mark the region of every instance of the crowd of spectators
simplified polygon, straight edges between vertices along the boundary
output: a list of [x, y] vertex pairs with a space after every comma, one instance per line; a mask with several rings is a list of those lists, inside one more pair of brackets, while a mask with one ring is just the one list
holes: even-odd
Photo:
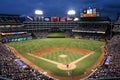
[[11, 24], [16, 23], [17, 24], [18, 23], [22, 23], [22, 22], [19, 16], [12, 16], [14, 15], [11, 16], [7, 15], [3, 16], [4, 15], [0, 16], [0, 24], [6, 24], [10, 23], [8, 24], [13, 23]]
[[70, 31], [65, 31], [64, 34], [66, 38], [69, 37], [67, 38], [73, 37], [73, 33]]
[[106, 32], [107, 28], [107, 26], [102, 25], [104, 26], [91, 25], [93, 26], [87, 25], [85, 26], [76, 27], [77, 30], [86, 31], [101, 31]]
[[33, 34], [36, 38], [40, 39], [38, 38], [47, 38], [48, 32], [44, 31], [40, 31], [42, 32], [33, 32]]
[[47, 75], [43, 74], [43, 73], [36, 70], [31, 67], [23, 62], [21, 59], [22, 64], [23, 63], [28, 66], [25, 68], [21, 67], [20, 64], [16, 63], [16, 61], [14, 60], [18, 59], [14, 53], [13, 55], [13, 53], [5, 44], [1, 43], [0, 44], [0, 80], [5, 80], [3, 79], [7, 80], [6, 79], [10, 80], [8, 79], [13, 80], [54, 80], [54, 79]]
[[106, 80], [104, 79], [110, 80], [108, 79], [116, 80], [120, 80], [120, 35], [117, 35], [115, 36], [106, 44], [105, 49], [105, 54], [106, 52], [105, 56], [105, 60], [104, 61], [97, 69], [89, 78], [90, 79], [101, 79]]
[[25, 33], [23, 34], [15, 34], [3, 35], [1, 36], [2, 40], [3, 43], [10, 42], [19, 41], [23, 40], [27, 40], [27, 38], [31, 36], [31, 33]]
[[114, 25], [113, 30], [113, 32], [120, 32], [120, 25]]
[[104, 34], [100, 34], [92, 33], [74, 33], [74, 37], [77, 38], [90, 40], [95, 40], [104, 41], [104, 40], [109, 38], [110, 37]]

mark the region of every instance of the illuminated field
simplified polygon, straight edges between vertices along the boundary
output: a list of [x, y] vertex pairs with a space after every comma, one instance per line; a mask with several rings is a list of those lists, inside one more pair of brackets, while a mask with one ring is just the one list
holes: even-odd
[[[76, 39], [66, 38], [49, 38], [45, 39], [39, 39], [24, 41], [18, 42], [14, 42], [7, 44], [13, 47], [21, 54], [30, 61], [34, 63], [36, 65], [40, 67], [46, 71], [52, 74], [59, 76], [68, 76], [68, 73], [67, 75], [66, 71], [59, 69], [56, 64], [51, 63], [49, 62], [36, 57], [34, 57], [28, 54], [29, 53], [30, 53], [36, 50], [44, 50], [50, 48], [71, 48], [84, 49], [89, 50], [94, 52], [95, 53], [91, 54], [85, 58], [80, 61], [76, 63], [76, 68], [72, 70], [71, 69], [72, 73], [71, 75], [74, 76], [78, 76], [82, 74], [90, 67], [94, 64], [101, 54], [101, 49], [99, 48], [105, 44], [106, 43], [97, 41], [89, 40]], [[62, 52], [60, 51], [56, 51], [52, 52], [52, 54], [51, 53], [47, 53], [44, 55], [42, 55], [42, 57], [61, 63], [67, 63], [67, 62], [69, 63], [80, 58], [84, 56], [81, 52], [81, 54], [75, 53], [77, 52], [72, 52], [64, 50]], [[64, 54], [66, 54], [68, 56], [68, 60], [67, 58], [64, 60], [59, 60], [62, 58], [59, 58], [55, 59], [57, 55], [58, 57], [61, 53]], [[52, 57], [48, 57], [48, 55], [52, 55], [52, 56]], [[70, 56], [68, 55], [73, 54]], [[74, 57], [73, 55], [74, 53]], [[52, 58], [53, 56], [54, 58]], [[73, 58], [75, 59], [72, 59]], [[54, 59], [56, 60], [53, 60]], [[70, 59], [72, 60], [69, 60]]]

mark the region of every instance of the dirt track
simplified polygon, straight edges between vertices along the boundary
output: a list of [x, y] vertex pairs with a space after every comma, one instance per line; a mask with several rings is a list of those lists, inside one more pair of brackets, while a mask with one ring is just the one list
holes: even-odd
[[[85, 72], [86, 73], [79, 76], [73, 77], [62, 77], [56, 76], [50, 73], [47, 74], [49, 75], [56, 78], [60, 80], [80, 80], [78, 79], [83, 78], [89, 75], [92, 71], [93, 69], [94, 71], [96, 67], [103, 61], [104, 57], [104, 47], [101, 47], [102, 53], [102, 54], [99, 58], [97, 62], [96, 60], [96, 63]], [[44, 70], [39, 67], [38, 67], [31, 62], [25, 58], [14, 49], [15, 48], [10, 47], [11, 50], [18, 56], [19, 56], [19, 58], [29, 65], [41, 72], [44, 72]], [[32, 52], [31, 53], [35, 52], [34, 53], [36, 54], [36, 52], [38, 56], [41, 56], [43, 54], [54, 51], [55, 50], [57, 49], [54, 48], [50, 48], [52, 49], [46, 49], [48, 50], [44, 49], [42, 51], [38, 50]], [[89, 51], [85, 51], [85, 49], [81, 49], [77, 50], [79, 49], [73, 49], [69, 48], [66, 50], [73, 52], [71, 51], [76, 52], [80, 52], [81, 53], [88, 54]], [[66, 48], [61, 48], [63, 50]], [[59, 47], [58, 49], [60, 49]]]

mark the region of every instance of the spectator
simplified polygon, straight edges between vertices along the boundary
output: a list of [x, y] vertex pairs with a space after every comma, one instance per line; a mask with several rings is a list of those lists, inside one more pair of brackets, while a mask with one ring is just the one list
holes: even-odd
[[[54, 79], [50, 77], [41, 73], [36, 70], [35, 70], [31, 67], [28, 65], [27, 64], [28, 67], [24, 69], [22, 68], [20, 64], [16, 63], [16, 61], [15, 61], [17, 58], [10, 50], [8, 47], [5, 47], [7, 46], [1, 43], [0, 44], [0, 76], [4, 78], [12, 79], [13, 80], [52, 80]], [[22, 63], [26, 65], [22, 60], [21, 63]]]
[[[106, 54], [106, 58], [104, 63], [100, 65], [101, 66], [97, 68], [97, 69], [89, 78], [89, 79], [93, 78], [91, 79], [111, 79], [116, 80], [120, 79], [120, 35], [117, 35], [113, 37], [107, 45], [106, 43], [105, 50]], [[104, 64], [107, 60], [110, 60], [110, 62], [108, 61], [110, 63], [106, 65], [107, 64]]]

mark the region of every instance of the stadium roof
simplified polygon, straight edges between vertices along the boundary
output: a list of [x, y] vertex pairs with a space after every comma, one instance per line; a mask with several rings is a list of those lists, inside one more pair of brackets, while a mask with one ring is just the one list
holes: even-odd
[[0, 14], [0, 16], [19, 16], [21, 15], [15, 14]]

